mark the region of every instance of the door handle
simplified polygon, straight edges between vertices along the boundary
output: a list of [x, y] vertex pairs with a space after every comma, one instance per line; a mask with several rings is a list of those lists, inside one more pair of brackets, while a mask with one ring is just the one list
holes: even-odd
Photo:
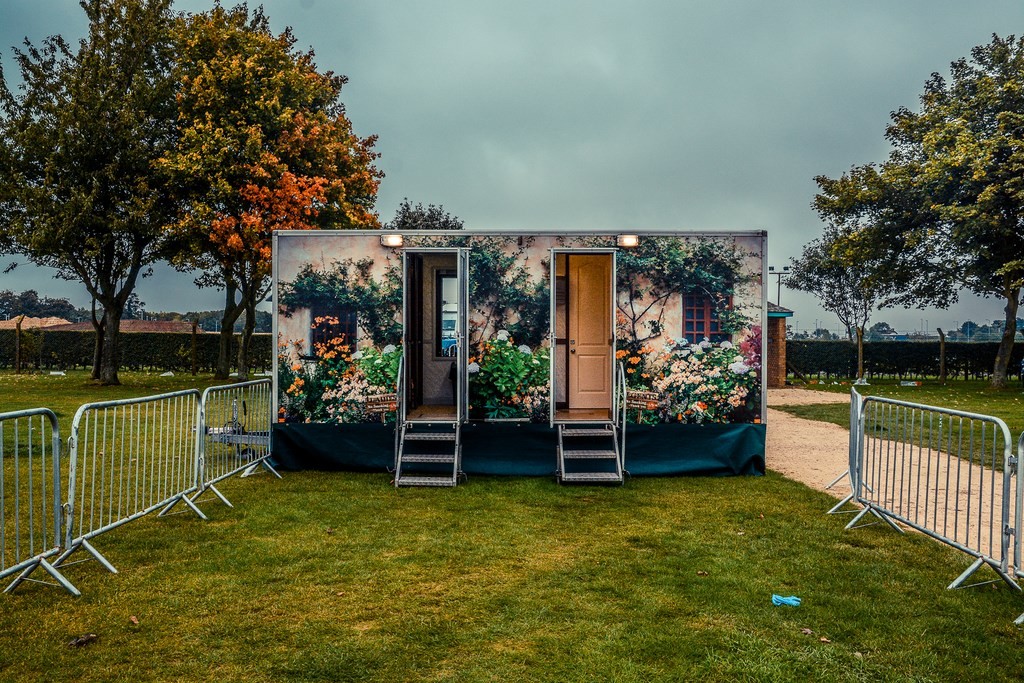
[[575, 354], [577, 349], [573, 348], [569, 350], [571, 354]]

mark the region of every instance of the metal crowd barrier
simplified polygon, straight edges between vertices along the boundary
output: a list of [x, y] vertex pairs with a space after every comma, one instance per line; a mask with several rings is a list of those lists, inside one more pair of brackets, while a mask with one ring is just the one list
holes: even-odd
[[56, 417], [51, 410], [41, 408], [0, 413], [0, 580], [17, 575], [4, 591], [10, 593], [23, 582], [50, 583], [29, 578], [30, 574], [40, 567], [61, 586], [76, 596], [81, 594], [48, 560], [61, 552], [62, 508], [60, 469], [61, 439]]
[[218, 482], [240, 473], [244, 478], [262, 467], [279, 478], [282, 476], [269, 464], [271, 426], [273, 421], [272, 384], [269, 378], [230, 385], [207, 388], [202, 394], [196, 433], [198, 489], [191, 499], [194, 503], [205, 491], [211, 491], [226, 505], [234, 507], [216, 486]]
[[159, 509], [161, 517], [181, 501], [203, 519], [207, 518], [187, 497], [197, 490], [196, 431], [199, 390], [186, 390], [141, 398], [90, 403], [81, 406], [74, 417], [70, 439], [69, 488], [66, 505], [66, 540], [61, 554], [53, 563], [60, 567], [79, 547], [86, 551], [111, 573], [117, 570], [89, 541], [97, 536]]
[[850, 400], [859, 404], [857, 427], [851, 429], [851, 477], [856, 501], [864, 507], [846, 527], [853, 528], [869, 513], [901, 531], [897, 521], [975, 557], [975, 562], [948, 586], [958, 588], [979, 568], [988, 564], [1005, 582], [1020, 591], [1009, 570], [1011, 541], [1017, 547], [1018, 534], [1011, 523], [1010, 512], [1016, 462], [1011, 453], [1011, 437], [1005, 422], [995, 417], [871, 396], [862, 399], [854, 390]]

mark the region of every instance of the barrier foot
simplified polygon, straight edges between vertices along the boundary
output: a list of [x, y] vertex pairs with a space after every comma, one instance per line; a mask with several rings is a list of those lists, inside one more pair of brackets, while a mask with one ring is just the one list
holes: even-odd
[[199, 516], [202, 520], [207, 521], [208, 519], [204, 513], [184, 494], [183, 494], [176, 497], [165, 506], [158, 515], [158, 517], [166, 516], [174, 506], [180, 502], [184, 503]]
[[1020, 625], [1024, 624], [1024, 614], [1021, 614], [1014, 622], [1015, 625], [1020, 626]]
[[[81, 592], [72, 584], [52, 565], [46, 559], [40, 559], [40, 566], [62, 587], [74, 596], [81, 597]], [[13, 589], [13, 584], [11, 588]]]
[[877, 517], [888, 524], [891, 528], [900, 533], [905, 535], [905, 531], [891, 519], [886, 515], [881, 513], [876, 510], [872, 509], [871, 512]]
[[983, 558], [977, 558], [968, 569], [967, 569], [948, 586], [946, 590], [951, 590], [974, 587], [997, 582], [996, 579], [972, 584], [968, 586], [964, 586], [964, 582], [974, 574], [979, 569], [986, 564], [989, 564], [999, 577], [1009, 586], [1019, 592], [1023, 590], [1006, 571]]
[[76, 597], [81, 597], [80, 591], [72, 584], [54, 567], [45, 558], [39, 558], [29, 565], [2, 591], [7, 594], [12, 593], [19, 585], [25, 581], [30, 581], [52, 585], [47, 582], [30, 579], [28, 577], [36, 568], [41, 567], [53, 578], [57, 581], [59, 585]]
[[118, 573], [117, 569], [97, 550], [86, 540], [82, 539], [80, 546], [90, 554], [106, 569], [111, 573], [116, 574]]
[[841, 480], [849, 475], [849, 469], [847, 469], [828, 484], [824, 488], [825, 490], [829, 490], [836, 484]]
[[869, 507], [865, 507], [857, 513], [855, 517], [846, 525], [845, 530], [849, 530], [855, 527], [862, 518], [869, 513], [871, 509]]
[[852, 501], [854, 497], [853, 494], [848, 495], [838, 502], [835, 506], [828, 510], [826, 514], [851, 514], [856, 512], [859, 510], [841, 510], [841, 508]]
[[208, 488], [210, 490], [228, 507], [233, 508], [233, 504], [213, 485], [209, 485]]
[[265, 457], [264, 459], [252, 464], [244, 470], [240, 477], [243, 478], [254, 475], [261, 466], [279, 479], [283, 479], [282, 475], [275, 470], [269, 463]]

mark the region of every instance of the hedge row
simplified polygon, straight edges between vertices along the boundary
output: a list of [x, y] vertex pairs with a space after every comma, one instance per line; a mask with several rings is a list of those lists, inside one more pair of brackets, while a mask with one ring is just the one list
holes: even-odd
[[[883, 341], [864, 343], [864, 374], [869, 377], [894, 377], [900, 379], [921, 379], [940, 376], [940, 342]], [[857, 371], [857, 350], [855, 342], [845, 341], [787, 340], [787, 365], [805, 376], [854, 378]], [[946, 377], [986, 378], [991, 375], [999, 343], [946, 342]], [[1015, 344], [1008, 373], [1012, 376], [1017, 376], [1024, 353], [1024, 344]]]
[[[46, 370], [61, 369], [91, 368], [95, 343], [95, 332], [61, 331], [36, 331], [22, 331], [21, 342], [22, 366]], [[190, 371], [192, 366], [192, 348], [193, 336], [189, 333], [121, 333], [121, 369], [148, 371]], [[197, 370], [201, 372], [211, 372], [215, 369], [219, 347], [219, 334], [195, 334]], [[270, 370], [272, 345], [270, 334], [256, 334], [250, 345], [250, 370]], [[0, 330], [0, 368], [13, 368], [15, 357], [15, 330]], [[240, 335], [235, 335], [232, 349], [231, 360], [233, 367], [237, 358], [237, 349]]]

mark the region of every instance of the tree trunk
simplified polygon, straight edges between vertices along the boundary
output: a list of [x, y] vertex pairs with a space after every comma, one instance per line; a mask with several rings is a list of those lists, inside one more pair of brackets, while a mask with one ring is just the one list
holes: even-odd
[[119, 333], [121, 310], [115, 302], [104, 304], [102, 344], [99, 373], [99, 382], [103, 385], [120, 385], [118, 374], [120, 360], [119, 339]]
[[940, 341], [940, 363], [939, 378], [940, 384], [946, 384], [946, 340], [944, 332], [941, 328], [937, 328]]
[[239, 379], [247, 379], [249, 370], [248, 357], [251, 339], [254, 332], [256, 316], [256, 301], [245, 301], [245, 319], [238, 352], [238, 373]]
[[196, 377], [198, 368], [197, 355], [197, 344], [198, 324], [197, 320], [192, 322], [191, 345], [191, 375]]
[[95, 333], [95, 338], [91, 379], [95, 381], [100, 381], [100, 368], [102, 363], [102, 359], [104, 335], [104, 322], [102, 318], [97, 318], [96, 309], [96, 301], [93, 297], [91, 305], [91, 312], [92, 322]]
[[1001, 389], [1007, 387], [1008, 373], [1008, 368], [1011, 358], [1016, 330], [1016, 321], [1020, 298], [1020, 287], [1010, 288], [1006, 291], [1005, 324], [1003, 334], [996, 355], [991, 382], [991, 387]]
[[17, 319], [15, 330], [15, 341], [14, 362], [15, 374], [20, 374], [22, 362], [21, 353], [21, 331], [24, 314]]
[[856, 328], [856, 337], [858, 357], [858, 363], [857, 378], [858, 382], [863, 380], [864, 376], [864, 327], [859, 325]]
[[243, 306], [235, 301], [235, 296], [237, 289], [234, 285], [228, 284], [225, 288], [225, 307], [222, 315], [217, 366], [215, 373], [215, 379], [229, 379], [231, 364], [231, 349], [234, 325], [243, 310]]

